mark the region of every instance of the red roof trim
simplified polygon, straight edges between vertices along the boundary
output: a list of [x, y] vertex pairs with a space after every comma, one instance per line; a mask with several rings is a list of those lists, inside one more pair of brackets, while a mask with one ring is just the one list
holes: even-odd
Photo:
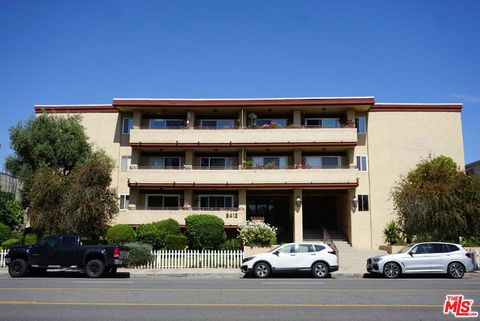
[[461, 112], [463, 105], [461, 104], [385, 104], [377, 103], [372, 107], [370, 108], [369, 112]]
[[130, 143], [129, 145], [132, 147], [296, 147], [323, 146], [327, 147], [332, 146], [336, 146], [355, 147], [357, 144], [357, 142], [288, 142], [254, 143], [190, 143], [144, 143], [141, 142], [137, 143]]
[[45, 106], [37, 105], [33, 108], [35, 108], [35, 114], [48, 113], [117, 113], [119, 112], [116, 108], [111, 105], [95, 105], [75, 106], [71, 105], [53, 106]]
[[320, 189], [343, 189], [354, 188], [358, 186], [358, 183], [231, 183], [174, 183], [146, 183], [130, 182], [127, 186], [135, 188], [147, 187], [170, 188], [174, 187], [179, 188], [247, 188], [251, 187], [256, 188], [300, 188], [305, 187], [312, 188], [312, 187]]
[[374, 105], [374, 97], [354, 97], [350, 98], [346, 97], [344, 98], [296, 98], [274, 99], [200, 99], [196, 100], [182, 99], [113, 99], [112, 106], [150, 106], [163, 107], [174, 106], [195, 107], [232, 106], [236, 106], [240, 107], [245, 106], [297, 106], [320, 105]]

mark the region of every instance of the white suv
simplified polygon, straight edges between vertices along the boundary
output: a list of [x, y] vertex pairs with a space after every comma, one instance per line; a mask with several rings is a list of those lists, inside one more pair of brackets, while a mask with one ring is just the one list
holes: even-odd
[[338, 259], [335, 251], [326, 244], [322, 243], [291, 243], [279, 246], [266, 253], [259, 254], [254, 256], [247, 257], [243, 259], [241, 269], [243, 273], [253, 272], [254, 275], [259, 278], [267, 278], [271, 273], [282, 272], [302, 271], [311, 272], [315, 278], [324, 278], [331, 272], [338, 271]]
[[447, 274], [453, 278], [462, 278], [466, 272], [470, 272], [474, 270], [474, 266], [471, 258], [471, 254], [458, 244], [435, 242], [425, 242], [423, 243], [410, 244], [401, 249], [398, 253], [370, 258], [367, 261], [367, 271], [373, 273], [382, 273], [388, 278], [398, 278], [401, 274], [426, 273], [440, 273]]

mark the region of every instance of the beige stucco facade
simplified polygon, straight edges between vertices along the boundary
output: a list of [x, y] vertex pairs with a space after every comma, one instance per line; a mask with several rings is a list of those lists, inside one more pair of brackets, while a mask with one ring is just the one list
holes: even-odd
[[379, 104], [371, 97], [349, 97], [345, 98], [321, 98], [198, 100], [114, 99], [112, 105], [68, 106], [36, 106], [36, 113], [51, 112], [60, 115], [80, 114], [89, 140], [95, 147], [104, 149], [117, 165], [112, 175], [112, 184], [118, 191], [122, 207], [115, 222], [137, 225], [174, 217], [182, 226], [189, 214], [213, 214], [223, 219], [227, 228], [236, 229], [249, 219], [260, 217], [270, 223], [279, 225], [281, 231], [295, 241], [318, 238], [324, 229], [343, 232], [353, 247], [369, 249], [383, 244], [383, 230], [388, 221], [394, 218], [393, 207], [389, 194], [396, 181], [429, 155], [446, 155], [452, 157], [460, 167], [464, 167], [460, 104]]

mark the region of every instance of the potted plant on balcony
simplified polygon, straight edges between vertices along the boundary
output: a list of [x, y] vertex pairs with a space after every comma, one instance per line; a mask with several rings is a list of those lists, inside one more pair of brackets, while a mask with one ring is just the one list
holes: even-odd
[[257, 115], [253, 113], [250, 113], [248, 116], [248, 127], [252, 128], [256, 128], [256, 125]]
[[253, 168], [253, 164], [252, 160], [246, 160], [244, 163], [244, 168], [248, 169], [252, 169]]

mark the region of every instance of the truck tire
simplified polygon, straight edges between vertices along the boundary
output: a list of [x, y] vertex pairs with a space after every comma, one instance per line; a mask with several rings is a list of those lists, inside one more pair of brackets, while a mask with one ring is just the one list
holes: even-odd
[[23, 259], [14, 259], [10, 264], [8, 268], [8, 271], [11, 277], [21, 277], [25, 276], [28, 270], [28, 263]]
[[95, 259], [88, 261], [85, 268], [85, 272], [88, 278], [96, 278], [101, 277], [105, 270], [105, 266], [102, 261], [97, 259]]

